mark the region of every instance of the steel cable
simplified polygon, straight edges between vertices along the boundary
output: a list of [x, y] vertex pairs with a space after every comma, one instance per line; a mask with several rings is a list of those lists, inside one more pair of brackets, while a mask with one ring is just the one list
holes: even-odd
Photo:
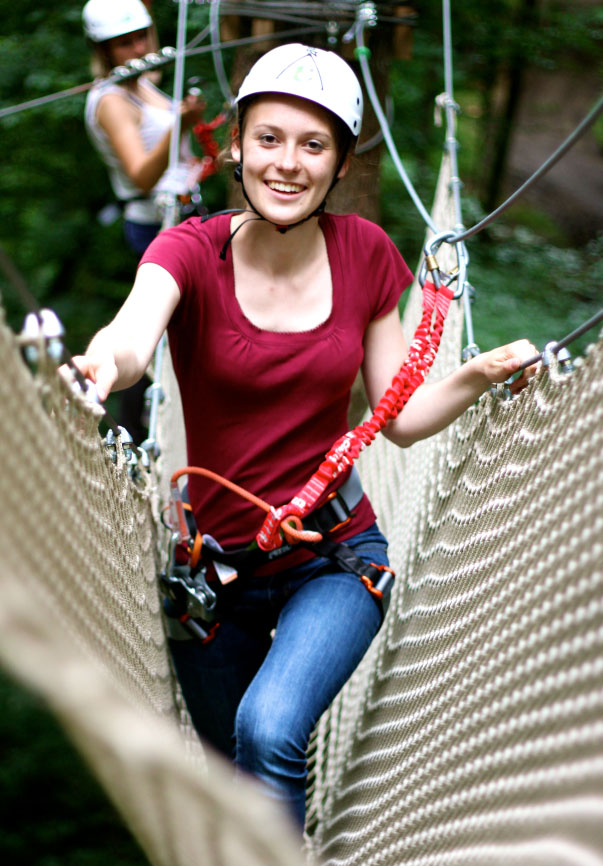
[[235, 99], [229, 84], [222, 57], [219, 25], [220, 7], [220, 0], [214, 0], [210, 7], [210, 34], [212, 49], [212, 56], [215, 74], [222, 93], [228, 105], [232, 106]]
[[599, 322], [603, 321], [603, 309], [601, 309], [583, 324], [557, 342], [548, 345], [544, 351], [526, 360], [519, 366], [518, 371], [519, 372], [536, 363], [542, 360], [546, 352], [551, 352], [555, 354], [596, 326]]
[[[29, 289], [23, 276], [0, 245], [0, 267], [4, 272], [9, 282], [16, 291], [25, 309], [35, 316], [40, 327], [40, 334], [43, 334], [43, 311], [33, 294]], [[88, 382], [73, 361], [73, 357], [61, 340], [62, 359], [57, 359], [68, 365], [83, 394], [88, 394]], [[106, 408], [101, 404], [104, 414], [104, 420], [115, 436], [120, 436], [122, 431]]]
[[383, 133], [383, 136], [394, 164], [411, 198], [426, 224], [437, 234], [438, 230], [418, 195], [410, 179], [407, 174], [399, 155], [392, 136], [387, 119], [380, 104], [373, 81], [367, 57], [368, 49], [365, 48], [363, 35], [366, 22], [360, 19], [354, 29], [358, 47], [357, 53], [360, 66], [368, 96]]
[[456, 235], [452, 235], [445, 240], [449, 243], [456, 243], [466, 240], [485, 228], [506, 210], [538, 180], [554, 166], [593, 124], [603, 109], [603, 95], [587, 115], [564, 141], [532, 175], [510, 196], [492, 212], [472, 227]]

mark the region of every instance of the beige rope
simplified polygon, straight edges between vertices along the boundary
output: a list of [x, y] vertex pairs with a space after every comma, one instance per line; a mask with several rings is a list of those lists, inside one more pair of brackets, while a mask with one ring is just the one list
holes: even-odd
[[157, 558], [156, 528], [157, 496], [149, 474], [133, 484], [119, 447], [115, 466], [101, 443], [97, 429], [101, 410], [74, 396], [42, 354], [39, 372], [34, 381], [23, 363], [12, 335], [1, 320], [0, 325], [0, 445], [2, 512], [0, 523], [0, 662], [14, 676], [44, 697], [103, 785], [154, 866], [300, 866], [301, 855], [286, 816], [250, 782], [233, 783], [231, 765], [212, 754], [202, 754], [185, 711], [176, 704], [160, 614], [156, 582]]

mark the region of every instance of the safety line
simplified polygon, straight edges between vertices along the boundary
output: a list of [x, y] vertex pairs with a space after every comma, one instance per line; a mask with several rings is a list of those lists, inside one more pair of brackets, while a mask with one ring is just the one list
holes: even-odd
[[[79, 85], [25, 102], [12, 106], [0, 110], [0, 119], [23, 110], [30, 108], [40, 107], [51, 102], [74, 95], [78, 95], [86, 92], [94, 86], [100, 79], [97, 78], [89, 82]], [[192, 49], [205, 39], [209, 33], [209, 27], [206, 27], [196, 35], [186, 47]], [[174, 58], [166, 58], [163, 64], [157, 63], [157, 67], [166, 63], [171, 62]], [[115, 78], [116, 82], [125, 80], [123, 77]]]
[[[185, 57], [184, 52], [187, 28], [188, 0], [178, 0], [177, 40], [172, 100], [172, 113], [173, 123], [169, 145], [168, 173], [175, 171], [179, 163], [181, 140], [181, 123], [180, 106], [183, 98]], [[169, 200], [165, 203], [161, 229], [165, 229], [175, 225], [177, 220], [177, 212], [178, 202], [176, 193], [170, 191]]]
[[[132, 69], [127, 75], [109, 76], [105, 79], [97, 79], [74, 87], [11, 106], [0, 108], [0, 119], [20, 112], [30, 108], [40, 107], [57, 100], [84, 93], [90, 89], [101, 80], [106, 80], [119, 83], [140, 75], [145, 72], [175, 61], [175, 50], [174, 55], [163, 57], [146, 69], [140, 70]], [[244, 37], [220, 43], [222, 48], [237, 48], [269, 40], [284, 39], [324, 32], [324, 25], [303, 27], [257, 36]], [[190, 47], [184, 50], [185, 57], [198, 56], [213, 51], [211, 46]]]
[[199, 32], [186, 46], [187, 50], [195, 47], [206, 39], [210, 32], [210, 28], [208, 24], [204, 29]]
[[[264, 41], [269, 41], [319, 33], [323, 33], [325, 29], [323, 25], [315, 25], [271, 33], [264, 34], [257, 36], [242, 37], [221, 43], [221, 49], [241, 47]], [[185, 51], [187, 57], [195, 56], [211, 52], [213, 50], [210, 45]]]
[[[43, 336], [43, 311], [33, 294], [29, 289], [23, 276], [14, 263], [0, 244], [0, 265], [8, 280], [14, 287], [24, 307], [35, 315], [40, 326], [40, 331]], [[61, 340], [62, 357], [61, 361], [68, 365], [84, 395], [88, 393], [88, 382], [74, 362], [72, 355]], [[115, 436], [121, 436], [121, 430], [109, 412], [103, 405], [99, 404], [103, 410], [105, 423], [113, 432]]]
[[364, 29], [367, 23], [361, 19], [355, 28], [355, 33], [358, 47], [357, 54], [367, 93], [382, 130], [384, 139], [396, 168], [410, 196], [425, 222], [434, 233], [438, 233], [438, 229], [424, 206], [406, 172], [396, 148], [386, 118], [379, 101], [374, 85], [367, 57], [368, 50], [364, 44]]
[[[250, 17], [271, 17], [274, 10], [281, 11], [291, 9], [294, 13], [300, 12], [318, 16], [322, 19], [334, 19], [355, 21], [358, 10], [359, 0], [353, 0], [353, 2], [320, 2], [312, 3], [294, 2], [290, 3], [284, 2], [264, 2], [253, 6], [247, 2], [243, 8], [239, 4], [227, 2], [223, 4], [223, 10], [225, 14], [237, 11]], [[379, 22], [402, 24], [406, 26], [416, 26], [418, 16], [417, 12], [405, 16], [379, 15]], [[388, 7], [393, 10], [397, 4], [373, 2], [372, 5]], [[268, 9], [270, 15], [265, 14]]]
[[216, 77], [224, 98], [230, 107], [234, 104], [235, 97], [231, 90], [225, 69], [221, 50], [220, 29], [220, 0], [214, 0], [210, 6], [210, 36], [212, 48], [212, 56]]
[[[295, 15], [287, 15], [275, 10], [268, 11], [265, 7], [259, 7], [251, 8], [246, 6], [230, 5], [226, 11], [243, 16], [273, 20], [283, 21], [288, 23], [304, 25], [313, 25], [318, 23], [322, 19], [315, 19], [302, 17]], [[213, 0], [212, 7], [216, 4], [216, 0]]]
[[61, 99], [87, 92], [96, 82], [91, 80], [90, 82], [72, 87], [65, 90], [53, 93], [11, 106], [0, 109], [0, 119], [31, 108], [36, 108]]
[[[443, 34], [444, 88], [444, 109], [446, 121], [446, 135], [445, 146], [449, 156], [451, 176], [449, 188], [452, 194], [454, 212], [456, 221], [455, 230], [459, 231], [464, 229], [463, 223], [461, 197], [460, 193], [462, 186], [459, 174], [457, 154], [459, 145], [456, 135], [456, 123], [458, 106], [454, 100], [454, 93], [452, 35], [450, 0], [442, 0]], [[469, 292], [465, 290], [466, 286], [467, 267], [469, 262], [469, 257], [465, 244], [460, 241], [456, 247], [456, 252], [459, 266], [458, 285], [463, 298], [464, 322], [468, 345], [475, 346], [475, 341]]]
[[562, 349], [586, 333], [603, 320], [603, 308], [588, 320], [565, 337], [559, 341], [548, 345], [543, 352], [523, 362], [518, 368], [518, 372], [523, 370], [543, 359], [546, 352], [551, 352], [556, 354]]
[[[230, 491], [256, 506], [268, 514], [273, 510], [271, 505], [251, 492], [213, 471], [200, 466], [186, 466], [172, 473], [170, 482], [172, 498], [178, 512], [180, 528], [183, 534], [187, 533], [185, 516], [181, 510], [181, 500], [177, 483], [178, 479], [186, 475], [196, 474], [220, 484]], [[295, 515], [289, 515], [282, 523], [281, 527], [288, 543], [315, 542], [322, 540], [321, 533], [311, 530], [304, 529], [301, 519]]]

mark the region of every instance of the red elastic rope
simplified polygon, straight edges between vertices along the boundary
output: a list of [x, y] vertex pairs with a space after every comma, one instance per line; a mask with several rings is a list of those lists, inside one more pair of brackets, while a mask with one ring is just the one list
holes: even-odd
[[313, 508], [332, 482], [343, 472], [347, 470], [390, 420], [396, 417], [414, 392], [423, 382], [436, 356], [440, 343], [445, 319], [454, 293], [443, 285], [437, 291], [433, 283], [426, 281], [423, 290], [423, 314], [410, 346], [408, 356], [375, 409], [371, 418], [347, 433], [336, 441], [315, 473], [289, 504], [273, 511], [266, 519], [256, 538], [259, 547], [269, 551], [280, 545], [279, 522], [285, 515], [294, 514], [301, 519]]

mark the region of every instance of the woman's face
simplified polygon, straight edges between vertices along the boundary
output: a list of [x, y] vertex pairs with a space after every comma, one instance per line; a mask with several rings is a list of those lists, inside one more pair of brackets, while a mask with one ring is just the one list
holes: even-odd
[[106, 42], [108, 54], [111, 60], [111, 66], [117, 66], [123, 65], [128, 60], [142, 57], [151, 51], [150, 36], [148, 27], [133, 32], [114, 37]]
[[[242, 142], [243, 179], [246, 191], [250, 199], [261, 214], [278, 225], [291, 225], [309, 215], [321, 204], [331, 185], [339, 159], [333, 122], [325, 109], [305, 99], [281, 94], [267, 94], [255, 100], [245, 114]], [[236, 138], [231, 149], [235, 161], [241, 160], [241, 141]], [[347, 170], [347, 159], [337, 175], [341, 178]]]

